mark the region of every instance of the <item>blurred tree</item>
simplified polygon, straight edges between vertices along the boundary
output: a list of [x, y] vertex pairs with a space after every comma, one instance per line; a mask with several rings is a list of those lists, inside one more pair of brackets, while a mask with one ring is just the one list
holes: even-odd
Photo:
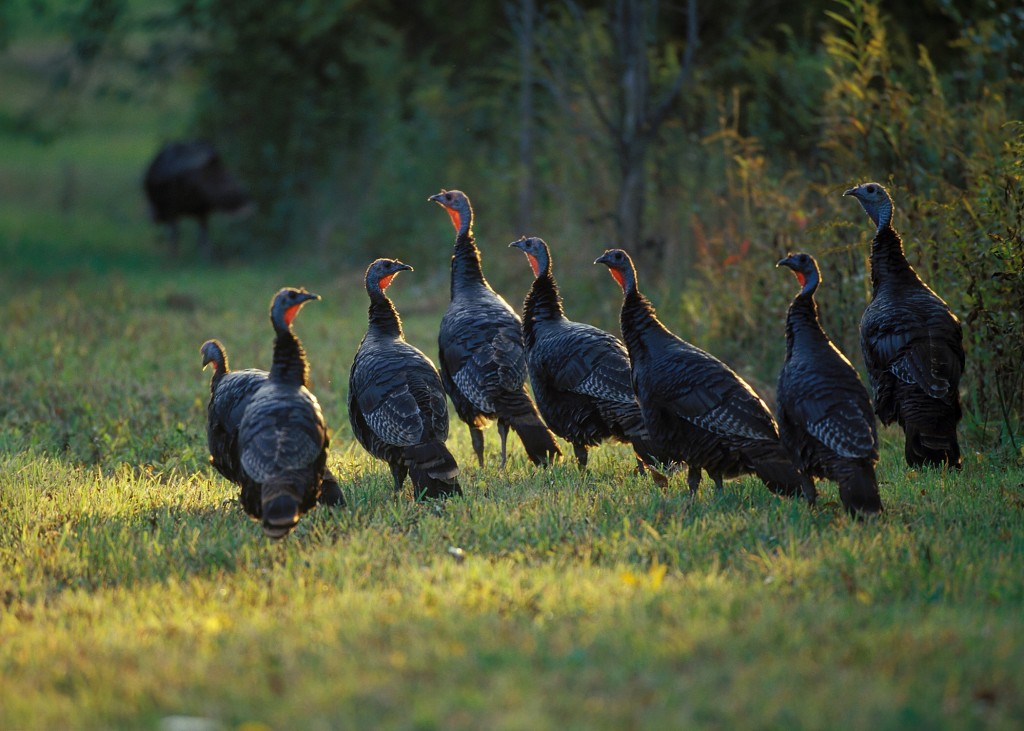
[[0, 5], [0, 51], [2, 51], [9, 43], [14, 34], [14, 24], [13, 7], [7, 4]]
[[535, 43], [534, 39], [537, 13], [535, 0], [521, 0], [515, 4], [506, 4], [506, 10], [512, 30], [516, 38], [519, 54], [519, 106], [518, 123], [519, 127], [518, 146], [518, 208], [516, 216], [516, 230], [523, 232], [533, 229], [533, 193], [535, 186], [534, 135], [534, 67], [533, 56]]
[[[502, 131], [489, 119], [477, 119], [482, 101], [474, 97], [481, 71], [495, 52], [501, 9], [478, 3], [457, 14], [439, 0], [413, 4], [362, 0], [306, 0], [300, 3], [268, 4], [262, 0], [178, 0], [179, 12], [199, 39], [197, 63], [206, 78], [197, 111], [197, 128], [217, 141], [228, 159], [236, 161], [277, 241], [322, 240], [341, 224], [336, 210], [338, 197], [346, 198], [346, 226], [363, 229], [358, 222], [362, 211], [372, 211], [383, 231], [389, 228], [379, 200], [369, 197], [380, 178], [394, 179], [381, 165], [397, 157], [404, 169], [416, 158], [429, 159], [434, 153], [420, 151], [432, 133], [425, 112], [441, 123], [447, 115], [459, 114], [461, 140], [450, 139], [449, 153], [464, 156], [470, 143], [481, 153], [493, 148]], [[423, 197], [439, 185], [437, 171], [418, 194]]]
[[358, 55], [367, 44], [386, 42], [386, 29], [379, 26], [365, 13], [354, 12], [357, 2], [313, 0], [299, 4], [268, 3], [257, 0], [182, 0], [179, 12], [200, 40], [197, 61], [206, 79], [197, 110], [199, 133], [215, 140], [227, 159], [238, 165], [265, 219], [271, 224], [275, 239], [289, 239], [298, 232], [299, 201], [307, 195], [316, 177], [325, 173], [330, 162], [329, 150], [340, 145], [357, 131], [359, 119], [353, 112], [360, 108], [366, 76]]
[[84, 64], [88, 65], [96, 59], [104, 47], [108, 43], [118, 21], [125, 9], [124, 0], [88, 0], [72, 15], [71, 26], [75, 31], [73, 39], [73, 50], [76, 57]]
[[[966, 403], [980, 415], [1021, 409], [1020, 351], [998, 344], [1020, 342], [1020, 136], [1008, 137], [1006, 121], [1024, 117], [1024, 9], [1019, 0], [928, 0], [907, 4], [860, 0], [719, 0], [715, 5], [651, 0], [511, 0], [455, 6], [445, 0], [298, 0], [288, 3], [241, 0], [0, 0], [0, 42], [11, 56], [33, 57], [33, 74], [45, 66], [50, 84], [36, 84], [37, 101], [11, 127], [49, 141], [71, 127], [87, 94], [115, 94], [135, 102], [192, 105], [176, 94], [160, 97], [169, 79], [184, 80], [173, 89], [199, 87], [191, 129], [179, 129], [185, 113], [165, 115], [153, 135], [203, 134], [215, 141], [257, 197], [261, 213], [240, 226], [234, 248], [245, 253], [343, 248], [346, 254], [422, 256], [442, 278], [441, 225], [423, 199], [441, 186], [464, 188], [477, 204], [481, 241], [531, 232], [578, 243], [558, 250], [566, 270], [589, 260], [614, 237], [643, 259], [650, 241], [666, 254], [647, 270], [662, 313], [687, 334], [742, 366], [771, 371], [772, 334], [762, 321], [765, 312], [783, 313], [788, 295], [766, 263], [789, 248], [813, 248], [836, 295], [824, 315], [835, 337], [853, 351], [866, 283], [864, 227], [835, 192], [868, 177], [893, 184], [915, 262], [947, 296], [960, 291], [972, 322], [972, 358], [1003, 379], [983, 378], [968, 368]], [[573, 295], [579, 308], [614, 322], [614, 299], [583, 286]], [[511, 275], [497, 265], [487, 273], [497, 280]]]
[[674, 112], [685, 82], [692, 77], [698, 44], [697, 1], [687, 0], [686, 38], [662, 40], [658, 33], [658, 3], [654, 0], [610, 0], [600, 9], [585, 10], [574, 0], [566, 0], [563, 6], [552, 9], [543, 24], [538, 43], [544, 84], [563, 112], [596, 143], [611, 153], [619, 175], [614, 216], [618, 241], [625, 246], [641, 250], [648, 153], [666, 119]]

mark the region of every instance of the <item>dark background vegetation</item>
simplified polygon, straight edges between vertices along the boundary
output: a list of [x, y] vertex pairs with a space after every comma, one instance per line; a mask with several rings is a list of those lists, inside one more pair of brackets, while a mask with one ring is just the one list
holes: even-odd
[[258, 214], [218, 232], [223, 260], [299, 256], [358, 271], [378, 255], [400, 256], [444, 289], [448, 279], [437, 254], [451, 243], [425, 199], [441, 187], [465, 189], [474, 202], [488, 277], [512, 301], [518, 301], [525, 267], [504, 245], [521, 234], [541, 235], [550, 243], [570, 315], [614, 328], [619, 292], [590, 262], [607, 246], [622, 245], [636, 254], [641, 284], [672, 329], [724, 358], [769, 395], [783, 354], [778, 341], [793, 282], [772, 266], [788, 250], [808, 250], [820, 259], [825, 279], [819, 298], [827, 330], [858, 366], [857, 322], [868, 297], [867, 260], [871, 232], [865, 215], [842, 191], [869, 178], [887, 184], [897, 203], [896, 223], [915, 267], [963, 319], [968, 350], [964, 432], [973, 448], [1007, 447], [1020, 455], [1024, 389], [1024, 93], [1024, 7], [1012, 0], [926, 0], [915, 4], [843, 0], [519, 1], [479, 3], [307, 0], [279, 4], [263, 0], [9, 0], [0, 7], [0, 45], [56, 38], [39, 56], [48, 80], [22, 112], [0, 119], [1, 131], [49, 144], [74, 126], [83, 99], [111, 95], [141, 106], [174, 103], [186, 111], [160, 133], [166, 138], [201, 136], [213, 140], [258, 200]]

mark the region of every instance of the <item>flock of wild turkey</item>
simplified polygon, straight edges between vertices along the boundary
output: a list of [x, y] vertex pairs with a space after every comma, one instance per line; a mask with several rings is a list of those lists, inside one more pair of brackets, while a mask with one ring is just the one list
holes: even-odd
[[[961, 462], [955, 427], [961, 416], [958, 387], [964, 364], [961, 325], [944, 301], [926, 286], [905, 258], [900, 238], [892, 226], [893, 204], [885, 188], [868, 182], [845, 192], [859, 201], [876, 228], [870, 256], [873, 297], [861, 320], [861, 341], [873, 392], [874, 406], [850, 361], [838, 350], [821, 327], [814, 298], [821, 276], [814, 257], [801, 252], [777, 262], [793, 271], [801, 288], [790, 306], [786, 324], [786, 360], [778, 379], [778, 422], [752, 388], [722, 361], [669, 332], [639, 289], [635, 267], [626, 251], [611, 248], [598, 258], [622, 288], [621, 338], [565, 317], [548, 246], [541, 238], [523, 238], [509, 244], [523, 251], [536, 275], [520, 316], [486, 282], [472, 231], [473, 213], [469, 198], [460, 191], [444, 191], [429, 198], [446, 209], [457, 232], [451, 266], [451, 300], [438, 331], [440, 367], [404, 340], [401, 320], [385, 291], [397, 274], [413, 268], [395, 259], [377, 259], [367, 269], [365, 283], [370, 302], [368, 327], [350, 369], [348, 408], [353, 434], [366, 451], [388, 463], [398, 492], [409, 475], [418, 500], [461, 494], [458, 463], [445, 445], [449, 426], [447, 397], [470, 431], [474, 452], [483, 466], [483, 427], [496, 420], [504, 467], [509, 428], [518, 434], [532, 463], [545, 466], [561, 454], [555, 434], [570, 442], [581, 469], [587, 466], [588, 449], [609, 438], [632, 445], [639, 470], [664, 485], [666, 472], [687, 464], [689, 490], [696, 491], [705, 470], [719, 489], [724, 479], [754, 473], [776, 494], [816, 500], [814, 477], [836, 481], [845, 509], [857, 517], [882, 511], [875, 471], [879, 451], [875, 415], [886, 425], [897, 421], [905, 432], [907, 464], [958, 468]], [[202, 346], [203, 365], [213, 365], [207, 439], [214, 468], [241, 487], [241, 504], [271, 538], [282, 538], [315, 503], [343, 504], [341, 487], [326, 467], [329, 437], [320, 405], [307, 388], [308, 364], [291, 324], [303, 305], [320, 297], [300, 289], [284, 288], [274, 297], [269, 315], [276, 335], [271, 370], [230, 371], [223, 346], [213, 339]], [[525, 390], [528, 376], [535, 399]]]

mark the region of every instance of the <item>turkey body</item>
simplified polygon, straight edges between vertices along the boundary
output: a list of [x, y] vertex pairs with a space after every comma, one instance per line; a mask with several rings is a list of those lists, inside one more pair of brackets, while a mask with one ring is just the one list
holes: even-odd
[[271, 319], [276, 333], [273, 363], [267, 379], [251, 396], [240, 423], [238, 440], [242, 481], [241, 499], [244, 508], [251, 517], [261, 520], [264, 531], [270, 538], [281, 538], [293, 529], [301, 516], [316, 504], [325, 470], [329, 443], [326, 424], [317, 399], [307, 388], [308, 366], [301, 344], [291, 331], [291, 320], [306, 301], [320, 298], [301, 290], [284, 288], [275, 298], [271, 311]]
[[397, 271], [412, 270], [409, 266], [395, 260], [378, 259], [367, 270], [366, 285], [371, 300], [368, 329], [357, 351], [350, 371], [348, 405], [350, 421], [356, 439], [372, 455], [387, 462], [394, 478], [396, 491], [400, 490], [407, 474], [411, 477], [416, 498], [438, 498], [462, 493], [457, 479], [459, 469], [456, 461], [445, 445], [449, 427], [447, 404], [440, 377], [434, 365], [424, 353], [405, 341], [398, 315], [384, 291]]
[[523, 250], [535, 271], [535, 279], [524, 301], [523, 314], [525, 347], [530, 382], [540, 414], [551, 430], [571, 443], [581, 468], [586, 468], [589, 449], [609, 439], [633, 445], [640, 468], [656, 461], [638, 402], [631, 383], [629, 358], [626, 348], [615, 336], [591, 325], [570, 320], [565, 316], [561, 297], [553, 274], [549, 247], [541, 238], [521, 238], [509, 245]]
[[802, 290], [790, 305], [786, 325], [786, 359], [779, 375], [777, 395], [780, 437], [792, 460], [805, 476], [829, 479], [838, 483], [842, 505], [853, 515], [879, 513], [882, 509], [875, 472], [878, 456], [878, 440], [874, 417], [868, 395], [855, 369], [829, 338], [820, 325], [814, 294], [820, 280], [819, 268], [811, 255], [796, 254], [780, 261], [778, 265], [791, 267], [803, 284]]
[[[207, 441], [210, 454], [210, 463], [221, 475], [231, 482], [242, 485], [242, 473], [238, 443], [239, 428], [246, 409], [252, 396], [268, 379], [267, 371], [257, 369], [229, 370], [226, 351], [218, 340], [210, 340], [202, 345], [203, 365], [212, 364], [215, 370], [211, 382], [211, 394], [207, 410]], [[335, 506], [344, 504], [344, 497], [339, 484], [329, 469], [325, 470], [319, 500], [320, 505]]]
[[860, 322], [861, 345], [873, 392], [875, 412], [883, 424], [899, 423], [905, 434], [905, 459], [910, 466], [942, 466], [960, 468], [961, 458], [956, 426], [962, 416], [958, 385], [965, 365], [961, 324], [946, 303], [923, 282], [906, 259], [900, 237], [891, 225], [892, 203], [885, 189], [877, 183], [867, 183], [846, 192], [857, 197], [877, 226], [870, 257], [873, 294]]
[[625, 293], [619, 321], [630, 358], [632, 382], [656, 456], [663, 462], [685, 462], [689, 465], [688, 482], [691, 492], [697, 490], [704, 469], [720, 489], [724, 479], [752, 473], [757, 474], [772, 492], [789, 496], [802, 492], [809, 501], [814, 501], [813, 484], [797, 470], [781, 445], [777, 426], [765, 404], [745, 381], [718, 359], [671, 333], [657, 318], [653, 306], [637, 289], [635, 269], [627, 253], [616, 248], [607, 252], [596, 261], [607, 265]]
[[531, 461], [542, 466], [561, 454], [553, 435], [544, 424], [525, 386], [527, 370], [521, 320], [505, 300], [493, 290], [483, 276], [479, 253], [471, 233], [472, 210], [467, 197], [459, 191], [445, 191], [430, 198], [448, 209], [457, 231], [451, 270], [451, 301], [441, 321], [438, 338], [440, 369], [442, 382], [459, 418], [469, 426], [473, 446], [481, 467], [483, 463], [483, 427], [497, 419], [502, 448], [502, 466], [506, 461], [506, 437], [510, 427], [518, 434]]
[[252, 204], [247, 192], [228, 171], [215, 147], [206, 141], [179, 141], [169, 143], [162, 147], [148, 167], [143, 180], [143, 186], [150, 205], [151, 216], [155, 222], [170, 225], [173, 251], [177, 252], [177, 222], [180, 217], [195, 217], [200, 224], [200, 247], [208, 256], [207, 221], [212, 212], [239, 212]]
[[239, 428], [240, 459], [243, 470], [242, 489], [242, 503], [250, 516], [263, 520], [264, 529], [270, 537], [280, 538], [293, 528], [299, 516], [315, 506], [326, 465], [327, 449], [326, 425], [317, 400], [305, 387], [267, 381], [252, 397]]

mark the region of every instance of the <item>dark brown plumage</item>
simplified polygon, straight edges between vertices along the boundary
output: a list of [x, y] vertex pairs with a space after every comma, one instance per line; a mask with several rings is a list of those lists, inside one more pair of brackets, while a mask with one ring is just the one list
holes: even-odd
[[473, 211], [468, 197], [460, 191], [444, 191], [429, 198], [446, 209], [457, 232], [451, 266], [451, 301], [442, 319], [439, 333], [440, 369], [443, 385], [459, 416], [469, 427], [474, 450], [482, 467], [483, 463], [483, 428], [496, 418], [501, 441], [502, 465], [505, 466], [507, 432], [510, 427], [518, 434], [531, 461], [544, 466], [561, 453], [554, 436], [544, 424], [525, 386], [527, 372], [521, 320], [507, 302], [492, 289], [483, 275], [479, 252], [472, 233]]
[[[208, 340], [202, 345], [203, 367], [210, 365], [213, 370], [210, 387], [211, 395], [207, 410], [207, 438], [211, 465], [225, 478], [238, 485], [242, 485], [242, 476], [238, 446], [238, 432], [242, 418], [252, 396], [267, 380], [268, 372], [258, 369], [230, 370], [228, 358], [225, 348], [218, 340]], [[318, 504], [330, 507], [345, 504], [344, 496], [337, 480], [328, 468], [324, 475]]]
[[875, 472], [878, 456], [878, 441], [874, 417], [868, 395], [855, 369], [828, 337], [821, 326], [814, 296], [820, 281], [820, 271], [813, 257], [803, 252], [785, 258], [777, 263], [792, 270], [800, 283], [801, 290], [789, 307], [786, 324], [786, 360], [779, 374], [777, 394], [780, 437], [792, 460], [805, 476], [824, 478], [837, 482], [843, 506], [853, 515], [879, 513], [882, 509]]
[[350, 372], [348, 400], [349, 416], [354, 435], [361, 445], [374, 456], [388, 463], [394, 479], [396, 492], [400, 491], [406, 475], [410, 475], [417, 498], [437, 498], [461, 494], [456, 461], [445, 445], [449, 427], [447, 404], [440, 377], [434, 365], [425, 354], [405, 341], [399, 316], [385, 291], [399, 271], [411, 271], [412, 267], [394, 259], [378, 259], [371, 264], [366, 273], [365, 282], [370, 301], [368, 330], [357, 350]]
[[300, 289], [284, 288], [276, 294], [271, 307], [271, 321], [275, 331], [275, 339], [272, 366], [267, 379], [251, 396], [240, 424], [238, 439], [242, 481], [242, 504], [249, 516], [261, 520], [264, 531], [270, 538], [281, 538], [294, 528], [300, 516], [315, 505], [326, 466], [328, 445], [327, 428], [316, 397], [308, 389], [308, 365], [305, 352], [291, 328], [292, 321], [304, 303], [320, 297]]
[[588, 464], [588, 448], [610, 439], [633, 445], [640, 471], [655, 461], [642, 415], [631, 384], [629, 359], [625, 346], [613, 335], [590, 325], [569, 320], [565, 316], [559, 290], [553, 274], [549, 247], [541, 238], [522, 238], [509, 244], [524, 252], [535, 274], [535, 279], [524, 301], [523, 326], [530, 380], [536, 403], [545, 422], [557, 434], [571, 443], [581, 468]]
[[155, 222], [166, 224], [170, 227], [172, 254], [176, 255], [178, 250], [178, 220], [183, 217], [194, 217], [199, 225], [199, 250], [209, 259], [212, 255], [208, 238], [208, 217], [215, 212], [237, 213], [251, 207], [251, 200], [248, 193], [227, 169], [215, 147], [206, 141], [169, 142], [162, 147], [148, 167], [144, 177], [143, 186], [150, 204], [151, 216]]
[[873, 297], [862, 317], [860, 325], [861, 345], [873, 391], [875, 412], [883, 424], [899, 423], [905, 433], [905, 459], [910, 466], [927, 465], [960, 468], [961, 458], [956, 426], [962, 416], [958, 385], [965, 366], [961, 324], [946, 303], [923, 282], [906, 259], [900, 237], [892, 225], [893, 203], [886, 189], [877, 183], [865, 183], [844, 192], [859, 201], [876, 227], [870, 255]]
[[777, 426], [765, 404], [745, 381], [718, 359], [671, 333], [658, 319], [651, 303], [638, 290], [635, 269], [629, 255], [621, 249], [611, 249], [594, 262], [606, 265], [625, 293], [619, 319], [622, 333], [630, 357], [632, 382], [656, 456], [664, 463], [685, 461], [689, 465], [688, 484], [693, 493], [698, 489], [702, 470], [706, 470], [719, 489], [724, 479], [750, 473], [757, 474], [771, 491], [790, 497], [802, 492], [809, 501], [814, 501], [813, 483], [798, 472], [780, 444]]

